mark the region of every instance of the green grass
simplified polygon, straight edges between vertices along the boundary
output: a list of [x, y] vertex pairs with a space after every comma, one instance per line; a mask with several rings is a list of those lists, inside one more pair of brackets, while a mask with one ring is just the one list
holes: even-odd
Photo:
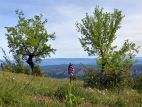
[[[65, 79], [56, 79], [45, 77], [35, 77], [22, 74], [18, 74], [7, 72], [0, 72], [0, 107], [65, 107], [65, 102], [63, 99], [62, 101], [55, 96], [55, 94], [60, 87], [68, 87], [69, 80]], [[83, 82], [81, 81], [75, 81], [73, 82], [73, 86], [72, 93], [77, 97], [79, 97], [85, 99], [77, 106], [82, 107], [142, 107], [142, 94], [139, 94], [136, 90], [128, 89], [121, 90], [119, 93], [117, 91], [111, 90], [101, 90], [88, 88], [84, 88], [83, 86]]]

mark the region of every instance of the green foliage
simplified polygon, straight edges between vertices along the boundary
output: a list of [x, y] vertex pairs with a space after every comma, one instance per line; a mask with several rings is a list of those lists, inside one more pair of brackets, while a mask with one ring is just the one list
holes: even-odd
[[0, 82], [0, 90], [1, 88], [0, 95], [0, 105], [3, 107], [11, 105], [12, 106], [17, 106], [21, 104], [26, 104], [30, 103], [28, 101], [28, 99], [26, 99], [24, 94], [21, 93], [23, 93], [22, 91], [24, 90], [21, 90], [20, 84], [16, 83], [18, 82], [14, 80], [16, 79], [12, 76], [3, 74], [3, 76], [1, 73], [0, 77], [1, 75], [0, 79], [1, 77]]
[[22, 55], [23, 57], [32, 53], [36, 56], [34, 57], [45, 57], [46, 55], [50, 55], [50, 52], [54, 52], [55, 51], [51, 46], [46, 44], [46, 42], [50, 39], [54, 40], [55, 38], [54, 32], [53, 34], [48, 34], [46, 29], [45, 28], [45, 24], [47, 23], [47, 19], [46, 18], [43, 22], [42, 19], [42, 15], [39, 16], [35, 15], [34, 18], [28, 19], [27, 20], [24, 16], [24, 13], [21, 11], [17, 10], [16, 13], [18, 17], [18, 24], [16, 26], [12, 27], [6, 27], [7, 33], [6, 35], [8, 40], [8, 45], [11, 50], [9, 51], [12, 52], [13, 52], [19, 55]]
[[2, 102], [7, 105], [10, 105], [19, 103], [23, 102], [21, 101], [24, 100], [23, 96], [18, 95], [18, 93], [14, 90], [10, 91], [6, 92], [8, 93], [2, 93], [0, 94], [1, 102]]
[[120, 11], [116, 9], [115, 8], [114, 13], [103, 12], [103, 9], [99, 9], [97, 6], [94, 11], [93, 16], [88, 16], [90, 15], [86, 14], [86, 17], [81, 20], [82, 22], [83, 23], [78, 23], [76, 24], [79, 32], [84, 35], [80, 38], [80, 41], [82, 45], [83, 46], [85, 51], [87, 51], [89, 55], [94, 55], [99, 54], [101, 56], [103, 54], [108, 54], [106, 53], [110, 51], [108, 50], [113, 50], [111, 49], [115, 47], [112, 47], [111, 44], [116, 37], [115, 33], [120, 27], [120, 23], [122, 19], [125, 16], [122, 16], [121, 11]]
[[91, 103], [96, 104], [97, 104], [101, 103], [99, 98], [98, 98], [95, 96], [91, 96], [90, 101]]
[[119, 83], [120, 84], [122, 80], [120, 76], [121, 75], [114, 75], [116, 74], [110, 75], [100, 72], [97, 72], [93, 69], [87, 69], [85, 72], [84, 82], [84, 86], [87, 87], [95, 88], [102, 89], [106, 89], [107, 87], [107, 89], [116, 87], [116, 85], [117, 87]]
[[121, 83], [121, 87], [120, 85], [121, 89], [124, 88], [133, 88], [135, 84], [135, 83], [134, 79], [130, 76], [124, 76], [124, 78], [122, 82]]
[[9, 58], [7, 54], [6, 54], [4, 49], [2, 49], [3, 54], [4, 54], [3, 58], [4, 58], [2, 65], [3, 67], [3, 71], [14, 72], [15, 73], [19, 73], [30, 74], [30, 72], [28, 68], [28, 67], [25, 66], [23, 61], [21, 57], [22, 56], [17, 55], [13, 55], [14, 61], [13, 63]]
[[14, 66], [15, 73], [19, 73], [30, 74], [30, 71], [28, 67], [24, 65], [24, 63], [21, 56], [19, 55], [13, 55], [15, 63]]
[[134, 53], [138, 51], [138, 47], [136, 47], [134, 43], [130, 42], [127, 39], [124, 43], [121, 49], [117, 51], [117, 46], [113, 46], [112, 44], [116, 38], [116, 33], [117, 31], [120, 27], [121, 22], [124, 16], [122, 14], [120, 10], [115, 9], [113, 13], [105, 12], [104, 12], [102, 8], [96, 7], [94, 11], [93, 16], [88, 16], [90, 15], [86, 14], [86, 17], [81, 20], [81, 23], [77, 23], [76, 25], [79, 33], [80, 32], [82, 34], [81, 38], [79, 38], [81, 44], [85, 51], [87, 51], [89, 55], [98, 55], [100, 59], [97, 61], [99, 66], [100, 66], [102, 72], [112, 73], [121, 72], [128, 72], [128, 70], [133, 62], [133, 61], [132, 57], [136, 55]]
[[84, 95], [83, 92], [78, 88], [80, 87], [73, 86], [69, 84], [70, 85], [65, 84], [67, 85], [64, 85], [58, 88], [55, 92], [55, 97], [61, 101], [64, 101], [65, 99], [66, 106], [71, 107], [79, 105], [84, 99]]
[[87, 73], [85, 79], [84, 78], [85, 84], [85, 86], [95, 87], [102, 88], [110, 88], [118, 86], [123, 82], [127, 83], [124, 80], [125, 77], [130, 77], [131, 73], [130, 69], [132, 65], [134, 62], [134, 57], [136, 52], [138, 52], [138, 47], [133, 43], [126, 40], [122, 46], [118, 51], [117, 46], [113, 46], [113, 43], [116, 38], [116, 33], [117, 31], [120, 27], [121, 22], [124, 16], [122, 14], [120, 10], [115, 9], [113, 13], [104, 12], [102, 8], [96, 7], [94, 11], [93, 16], [88, 16], [90, 15], [86, 14], [86, 17], [81, 20], [81, 23], [77, 23], [76, 25], [78, 29], [78, 31], [82, 34], [81, 38], [79, 38], [81, 44], [85, 51], [87, 51], [89, 55], [98, 55], [99, 57], [97, 61], [97, 63], [101, 72], [96, 73], [94, 72]]
[[14, 65], [11, 61], [3, 48], [1, 48], [2, 51], [4, 56], [3, 57], [4, 59], [2, 63], [3, 69], [4, 71], [15, 72]]
[[88, 69], [85, 69], [84, 73], [85, 71], [84, 78], [84, 86], [87, 87], [92, 87], [92, 88], [96, 86], [97, 84], [99, 87], [99, 84], [97, 83], [98, 82], [93, 80], [97, 78], [95, 78], [97, 73], [95, 70], [96, 69], [88, 68]]
[[86, 69], [84, 77], [84, 86], [87, 87], [102, 89], [111, 89], [109, 88], [113, 89], [111, 88], [115, 89], [114, 88], [120, 89], [119, 88], [121, 89], [125, 87], [133, 87], [134, 83], [133, 79], [132, 78], [127, 76], [128, 75], [122, 75], [122, 73], [110, 73], [112, 74], [107, 73], [103, 73], [98, 71], [98, 72], [91, 68], [87, 69]]
[[31, 87], [30, 86], [29, 90], [32, 90], [35, 95], [40, 95], [45, 96], [54, 97], [54, 91], [53, 90], [55, 89], [52, 89], [45, 87], [40, 88], [42, 87], [37, 88]]
[[[121, 75], [130, 76], [131, 74], [131, 69], [130, 69], [132, 65], [135, 61], [134, 60], [135, 52], [139, 52], [137, 51], [138, 47], [136, 47], [134, 43], [130, 42], [129, 44], [128, 40], [123, 44], [122, 48], [117, 51], [114, 51], [114, 50], [110, 52], [111, 53], [107, 55], [106, 62], [107, 62], [104, 67], [105, 72], [111, 74], [115, 73], [116, 74], [121, 73]], [[97, 63], [99, 64], [97, 65], [101, 65], [102, 64], [102, 60], [100, 58]]]
[[68, 86], [70, 85], [65, 85], [58, 87], [58, 88], [55, 93], [55, 97], [60, 100], [62, 101], [65, 100], [67, 92], [68, 92]]
[[32, 75], [39, 76], [44, 76], [43, 72], [41, 71], [39, 66], [35, 66], [33, 71], [32, 74]]
[[27, 19], [24, 17], [24, 13], [21, 11], [17, 10], [16, 13], [18, 17], [18, 24], [12, 27], [5, 27], [7, 31], [6, 35], [7, 37], [8, 42], [8, 46], [10, 49], [10, 53], [11, 51], [14, 55], [18, 55], [22, 56], [22, 58], [26, 59], [27, 63], [29, 64], [33, 71], [34, 64], [33, 61], [33, 57], [35, 61], [39, 61], [41, 58], [45, 58], [47, 55], [50, 56], [50, 54], [55, 52], [55, 48], [54, 50], [49, 43], [48, 45], [47, 43], [50, 39], [53, 40], [55, 39], [55, 33], [51, 34], [48, 34], [46, 29], [45, 28], [45, 24], [47, 23], [47, 19], [43, 20], [42, 19], [43, 16], [41, 15], [36, 15], [32, 18], [31, 19]]
[[139, 76], [135, 78], [135, 83], [133, 88], [137, 90], [141, 93], [142, 93], [142, 75]]
[[72, 80], [76, 80], [75, 81], [78, 79], [76, 75], [74, 74], [72, 78]]
[[118, 99], [115, 103], [114, 106], [117, 107], [128, 107], [128, 106], [122, 99]]
[[106, 63], [106, 58], [107, 58], [106, 54], [107, 56], [111, 50], [112, 51], [117, 46], [112, 46], [113, 41], [116, 39], [116, 32], [120, 27], [121, 20], [122, 20], [124, 16], [123, 17], [120, 10], [115, 9], [113, 13], [103, 12], [103, 9], [99, 9], [99, 7], [96, 7], [94, 11], [93, 16], [88, 16], [90, 15], [86, 14], [86, 17], [81, 20], [82, 23], [77, 23], [76, 25], [78, 29], [78, 32], [81, 32], [82, 35], [81, 38], [79, 38], [81, 44], [85, 51], [87, 51], [89, 55], [97, 55], [101, 58], [102, 62], [101, 66], [102, 68], [102, 72], [104, 71], [104, 67]]
[[77, 98], [76, 96], [72, 94], [72, 85], [70, 84], [68, 88], [66, 96], [65, 103], [67, 107], [75, 107], [79, 105], [80, 103], [81, 105], [81, 103], [83, 100], [84, 99], [78, 96]]

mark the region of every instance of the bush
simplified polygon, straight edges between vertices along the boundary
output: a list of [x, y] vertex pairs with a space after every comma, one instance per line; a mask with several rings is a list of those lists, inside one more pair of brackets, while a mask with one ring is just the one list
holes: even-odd
[[54, 93], [55, 97], [61, 101], [63, 101], [66, 97], [66, 93], [67, 95], [69, 85], [64, 85], [60, 87], [59, 86], [55, 93], [55, 95]]
[[84, 81], [84, 86], [87, 87], [102, 89], [118, 88], [128, 87], [132, 87], [134, 83], [132, 78], [124, 75], [120, 73], [113, 73], [109, 74], [100, 72], [98, 72], [95, 70], [91, 68], [85, 70]]
[[2, 49], [3, 55], [4, 53], [3, 59], [4, 57], [3, 63], [1, 65], [1, 69], [5, 71], [17, 73], [21, 73], [30, 74], [28, 67], [24, 65], [24, 63], [22, 57], [18, 55], [13, 55], [14, 61], [14, 63], [12, 62], [6, 53], [4, 49]]
[[[92, 87], [92, 88], [98, 85], [97, 84], [98, 84], [97, 81], [95, 79], [96, 78], [97, 72], [95, 71], [95, 69], [89, 68], [88, 69], [85, 69], [84, 73], [85, 72], [85, 75], [84, 75], [84, 85], [85, 87]], [[95, 81], [94, 80], [95, 80]]]
[[13, 72], [18, 73], [28, 74], [29, 76], [30, 72], [30, 71], [29, 67], [22, 65], [15, 65], [14, 68], [15, 71]]
[[2, 64], [1, 65], [1, 69], [5, 71], [14, 72], [15, 72], [14, 65], [10, 59], [7, 55], [4, 49], [2, 48], [1, 48], [4, 55], [3, 58], [4, 58]]
[[115, 102], [114, 106], [117, 107], [127, 107], [127, 105], [124, 100], [120, 99], [119, 99]]
[[142, 75], [139, 76], [135, 78], [135, 83], [133, 88], [139, 91], [140, 92], [142, 92]]
[[34, 72], [33, 70], [32, 75], [39, 76], [43, 76], [44, 75], [40, 69], [40, 67], [39, 66], [35, 66], [34, 68]]
[[125, 87], [126, 88], [133, 88], [135, 83], [133, 78], [129, 76], [125, 77], [121, 83], [121, 88]]

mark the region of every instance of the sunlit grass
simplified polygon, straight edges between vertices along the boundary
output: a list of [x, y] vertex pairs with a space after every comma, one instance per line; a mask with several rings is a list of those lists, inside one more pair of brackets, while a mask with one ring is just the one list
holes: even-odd
[[[7, 72], [0, 72], [0, 104], [2, 107], [5, 106], [12, 106], [20, 107], [18, 106], [27, 107], [65, 107], [65, 105], [64, 101], [61, 101], [55, 97], [55, 93], [59, 87], [66, 86], [69, 84], [69, 80], [65, 79], [57, 79], [46, 77], [35, 77], [23, 74], [18, 74]], [[118, 92], [114, 90], [101, 90], [88, 88], [84, 88], [83, 86], [83, 82], [81, 81], [73, 81], [73, 94], [82, 98], [84, 98], [84, 101], [79, 105], [77, 106], [82, 107], [87, 107], [85, 106], [92, 107], [90, 106], [97, 107], [106, 107], [110, 106], [123, 107], [134, 107], [132, 106], [141, 107], [142, 105], [142, 94], [138, 94], [136, 90], [128, 89], [121, 90], [118, 94]]]

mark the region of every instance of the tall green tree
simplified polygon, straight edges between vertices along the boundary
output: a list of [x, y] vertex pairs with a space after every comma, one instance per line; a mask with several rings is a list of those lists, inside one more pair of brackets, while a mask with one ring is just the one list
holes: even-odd
[[[115, 50], [117, 47], [118, 46], [113, 46], [112, 44], [116, 38], [116, 33], [119, 28], [120, 28], [121, 22], [124, 16], [123, 17], [122, 12], [116, 9], [115, 9], [113, 13], [103, 11], [103, 8], [96, 7], [94, 11], [92, 16], [90, 16], [87, 14], [86, 13], [86, 17], [81, 20], [81, 23], [76, 23], [77, 29], [82, 35], [79, 39], [81, 44], [85, 51], [87, 51], [89, 55], [98, 55], [100, 58], [99, 63], [101, 67], [101, 71], [104, 72], [106, 67], [106, 65], [110, 65], [110, 61], [111, 62], [114, 60], [110, 60], [114, 58], [116, 61], [116, 59], [120, 59], [122, 60], [128, 56], [131, 52], [132, 51], [137, 51], [137, 49], [134, 43], [130, 43], [127, 41], [125, 42], [123, 46], [119, 51], [115, 51]], [[133, 54], [132, 54], [129, 56], [133, 56]], [[123, 55], [123, 59], [122, 57]]]
[[55, 53], [55, 49], [52, 48], [50, 44], [48, 44], [46, 43], [50, 40], [55, 40], [55, 33], [51, 34], [48, 34], [47, 29], [46, 31], [45, 24], [47, 23], [47, 19], [43, 20], [42, 17], [44, 16], [40, 15], [36, 15], [32, 18], [25, 18], [23, 11], [21, 11], [17, 10], [16, 13], [18, 17], [18, 24], [14, 26], [10, 27], [5, 27], [7, 31], [6, 35], [7, 37], [8, 43], [9, 49], [10, 47], [10, 52], [11, 52], [16, 55], [21, 55], [23, 59], [24, 58], [31, 68], [33, 72], [34, 66], [34, 61], [32, 60], [36, 60], [36, 61], [42, 58], [45, 58], [46, 56], [50, 56], [51, 53]]

